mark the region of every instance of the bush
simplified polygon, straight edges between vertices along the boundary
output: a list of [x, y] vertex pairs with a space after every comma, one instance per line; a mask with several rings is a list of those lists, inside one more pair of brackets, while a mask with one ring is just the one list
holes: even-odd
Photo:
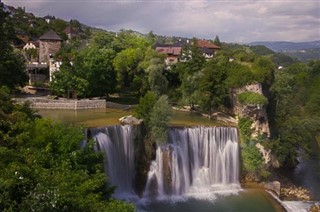
[[252, 172], [256, 173], [261, 170], [261, 169], [263, 165], [263, 159], [261, 154], [255, 145], [255, 142], [244, 142], [241, 144], [241, 148], [243, 167], [246, 172]]
[[247, 91], [249, 92], [245, 92], [238, 94], [238, 98], [239, 102], [243, 105], [249, 105], [253, 104], [258, 105], [266, 105], [268, 103], [268, 99], [264, 96], [258, 93]]
[[251, 126], [253, 122], [250, 118], [240, 118], [239, 123], [238, 121], [238, 125], [239, 127], [242, 140], [246, 140], [245, 139], [250, 137], [251, 135]]

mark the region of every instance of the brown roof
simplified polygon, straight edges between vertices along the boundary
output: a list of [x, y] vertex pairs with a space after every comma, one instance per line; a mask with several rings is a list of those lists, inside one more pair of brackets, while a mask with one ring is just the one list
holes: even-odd
[[17, 34], [16, 37], [21, 40], [25, 43], [27, 43], [29, 40], [29, 36], [25, 35]]
[[217, 49], [220, 49], [220, 47], [213, 44], [206, 40], [199, 40], [198, 39], [197, 44], [200, 48]]
[[179, 56], [181, 52], [182, 47], [181, 49], [181, 47], [156, 47], [156, 51], [160, 52], [158, 53], [163, 53], [169, 55], [174, 55]]
[[69, 34], [75, 34], [75, 32], [71, 26], [69, 26], [64, 29], [64, 33]]
[[33, 44], [38, 48], [39, 46], [39, 41], [28, 41]]
[[47, 32], [38, 39], [40, 40], [54, 40], [61, 41], [62, 39], [52, 30], [51, 30]]

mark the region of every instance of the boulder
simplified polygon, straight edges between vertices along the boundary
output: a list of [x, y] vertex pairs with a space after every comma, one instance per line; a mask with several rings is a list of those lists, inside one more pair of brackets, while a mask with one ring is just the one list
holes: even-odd
[[311, 199], [310, 194], [310, 193], [307, 189], [300, 187], [296, 187], [292, 186], [288, 188], [281, 188], [281, 197], [286, 200], [296, 200], [309, 201]]
[[144, 121], [141, 119], [137, 119], [139, 118], [134, 117], [131, 115], [127, 116], [125, 116], [120, 118], [119, 121], [121, 125], [139, 125]]
[[273, 182], [269, 182], [263, 183], [263, 185], [265, 189], [273, 191], [279, 198], [281, 191], [281, 183], [278, 181], [271, 181]]

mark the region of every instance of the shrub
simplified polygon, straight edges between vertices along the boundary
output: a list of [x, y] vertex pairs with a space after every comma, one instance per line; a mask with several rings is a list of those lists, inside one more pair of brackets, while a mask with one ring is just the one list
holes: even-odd
[[268, 103], [268, 99], [264, 96], [258, 93], [247, 91], [249, 92], [243, 92], [239, 94], [238, 95], [238, 99], [241, 104], [246, 105], [254, 104], [259, 105], [266, 105]]

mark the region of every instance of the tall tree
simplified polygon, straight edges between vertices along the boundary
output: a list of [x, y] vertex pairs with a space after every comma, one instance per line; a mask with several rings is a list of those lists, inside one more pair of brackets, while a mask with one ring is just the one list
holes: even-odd
[[[217, 108], [225, 103], [225, 100], [228, 95], [228, 90], [226, 85], [227, 71], [227, 65], [219, 63], [216, 59], [208, 62], [203, 70], [199, 83], [199, 89], [201, 94], [199, 97], [200, 101], [200, 105], [202, 109], [208, 112], [210, 119], [211, 115], [213, 109], [217, 109]], [[222, 60], [226, 60], [225, 58], [221, 58]]]
[[115, 56], [115, 52], [113, 50], [104, 48], [100, 49], [96, 47], [88, 47], [79, 53], [75, 60], [75, 65], [76, 75], [83, 79], [87, 81], [89, 85], [85, 92], [85, 96], [91, 97], [94, 96], [102, 96], [107, 95], [115, 91], [116, 85], [116, 76], [114, 68], [112, 62]]
[[155, 92], [158, 95], [166, 94], [168, 86], [168, 81], [164, 75], [164, 70], [165, 66], [162, 60], [158, 59], [154, 59], [152, 60], [151, 61], [151, 65], [147, 68], [146, 72], [148, 73], [148, 79], [150, 86], [151, 91]]
[[214, 40], [214, 44], [218, 46], [221, 46], [221, 42], [218, 35], [217, 34]]
[[10, 22], [8, 14], [4, 10], [4, 4], [0, 2], [0, 47], [1, 51], [0, 58], [0, 85], [4, 85], [13, 88], [17, 85], [23, 86], [26, 82], [28, 78], [24, 70], [24, 62], [22, 56], [15, 52], [14, 51], [10, 44], [14, 38], [15, 34], [12, 23]]

